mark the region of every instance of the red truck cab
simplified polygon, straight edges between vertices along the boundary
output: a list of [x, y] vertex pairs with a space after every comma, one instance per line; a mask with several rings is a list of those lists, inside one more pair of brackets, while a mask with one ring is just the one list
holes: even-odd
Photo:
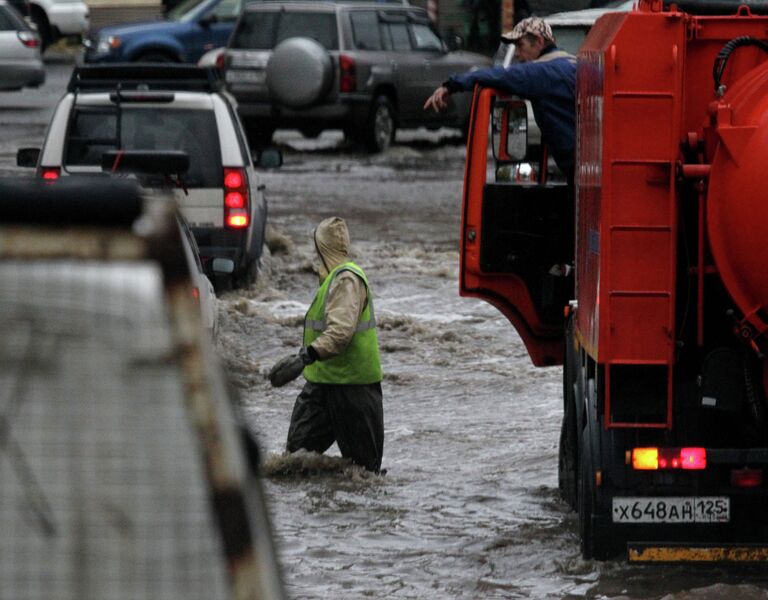
[[[519, 134], [520, 102], [487, 88], [475, 90], [464, 183], [461, 241], [460, 294], [482, 298], [500, 309], [517, 330], [536, 366], [563, 364], [564, 412], [560, 443], [559, 482], [563, 497], [578, 513], [583, 557], [605, 559], [621, 554], [637, 562], [698, 561], [756, 561], [768, 559], [768, 405], [767, 397], [768, 311], [768, 205], [762, 197], [768, 184], [768, 16], [737, 2], [644, 0], [630, 13], [610, 13], [598, 19], [578, 53], [576, 104], [577, 141], [575, 203], [569, 199], [567, 185], [542, 178], [529, 183], [506, 178], [504, 169], [515, 171], [514, 161], [532, 158], [510, 150]], [[575, 277], [558, 275], [551, 267], [575, 256]]]

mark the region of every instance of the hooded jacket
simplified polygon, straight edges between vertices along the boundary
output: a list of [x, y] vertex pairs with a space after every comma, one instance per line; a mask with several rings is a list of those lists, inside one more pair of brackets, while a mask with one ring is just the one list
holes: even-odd
[[[339, 355], [346, 349], [355, 333], [359, 319], [367, 301], [367, 291], [364, 282], [356, 275], [350, 271], [342, 271], [335, 278], [330, 287], [326, 301], [326, 329], [311, 345], [320, 360], [325, 360]], [[337, 217], [332, 217], [322, 221], [317, 227], [314, 233], [315, 246], [320, 262], [318, 271], [322, 282], [334, 268], [349, 261], [350, 238], [345, 221]]]

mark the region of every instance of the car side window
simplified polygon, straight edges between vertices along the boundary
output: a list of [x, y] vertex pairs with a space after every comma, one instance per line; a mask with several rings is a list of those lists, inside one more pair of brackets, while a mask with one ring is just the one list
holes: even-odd
[[441, 40], [427, 25], [419, 23], [415, 23], [410, 26], [414, 36], [415, 45], [415, 49], [419, 51], [443, 51], [443, 46]]
[[411, 42], [406, 23], [389, 23], [385, 26], [388, 28], [392, 43], [392, 46], [395, 51], [411, 51]]
[[363, 12], [352, 12], [350, 15], [351, 26], [354, 44], [356, 49], [363, 50], [382, 50], [382, 41], [378, 23], [378, 17], [376, 13], [372, 11], [365, 11]]
[[229, 20], [234, 20], [238, 15], [240, 7], [240, 0], [222, 0], [214, 9], [211, 14], [215, 15], [220, 21]]
[[10, 17], [4, 9], [0, 9], [0, 31], [7, 31], [16, 30], [17, 26]]

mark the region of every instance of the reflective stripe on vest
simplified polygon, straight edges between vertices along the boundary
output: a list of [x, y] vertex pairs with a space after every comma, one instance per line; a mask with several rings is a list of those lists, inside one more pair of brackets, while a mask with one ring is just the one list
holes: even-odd
[[333, 281], [338, 274], [344, 271], [350, 271], [362, 280], [366, 289], [366, 305], [361, 314], [355, 332], [346, 349], [338, 356], [322, 361], [317, 361], [304, 368], [304, 377], [309, 381], [316, 383], [349, 384], [365, 384], [380, 382], [382, 377], [373, 303], [368, 280], [362, 269], [351, 261], [334, 268], [321, 285], [306, 315], [304, 325], [304, 345], [308, 346], [321, 335], [327, 326], [326, 311], [326, 299]]

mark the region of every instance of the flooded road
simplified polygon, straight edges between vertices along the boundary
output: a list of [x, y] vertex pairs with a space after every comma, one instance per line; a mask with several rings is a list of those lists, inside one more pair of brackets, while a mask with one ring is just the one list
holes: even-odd
[[[286, 159], [283, 169], [265, 174], [270, 204], [270, 247], [259, 281], [252, 289], [225, 293], [222, 298], [220, 349], [263, 448], [268, 491], [289, 597], [296, 599], [410, 598], [415, 599], [490, 598], [652, 600], [768, 600], [768, 575], [731, 569], [641, 568], [618, 562], [599, 563], [580, 559], [576, 516], [559, 500], [557, 490], [557, 447], [561, 414], [560, 369], [534, 369], [513, 327], [494, 308], [477, 300], [459, 298], [457, 289], [459, 210], [464, 149], [459, 143], [436, 143], [431, 135], [398, 136], [400, 142], [384, 156], [370, 157], [338, 148], [332, 135], [310, 143], [280, 132]], [[316, 223], [334, 214], [349, 222], [355, 256], [372, 281], [385, 377], [383, 384], [385, 418], [384, 477], [371, 477], [343, 463], [334, 445], [325, 458], [282, 455], [292, 406], [301, 383], [272, 390], [264, 376], [275, 360], [300, 348], [302, 318], [317, 286], [310, 235]], [[0, 115], [6, 136], [0, 142], [0, 172], [15, 173], [15, 148], [39, 145], [55, 101], [62, 93], [72, 65], [48, 61], [48, 83], [40, 90], [1, 96]]]
[[[369, 157], [344, 150], [323, 150], [325, 137], [316, 145], [285, 135], [282, 142], [315, 150], [297, 151], [285, 145], [285, 166], [265, 176], [269, 191], [272, 253], [265, 259], [259, 283], [251, 289], [224, 294], [220, 346], [264, 450], [269, 492], [288, 591], [292, 598], [698, 598], [768, 599], [767, 579], [755, 574], [685, 568], [638, 568], [617, 562], [599, 563], [580, 560], [576, 515], [557, 497], [557, 447], [562, 410], [560, 369], [534, 369], [516, 332], [499, 312], [481, 301], [460, 298], [457, 291], [459, 210], [464, 148], [458, 143], [431, 144], [426, 135], [396, 146], [384, 156]], [[264, 376], [275, 360], [300, 348], [302, 319], [318, 283], [311, 267], [314, 251], [310, 236], [315, 224], [333, 214], [348, 220], [355, 260], [367, 271], [374, 294], [385, 378], [383, 383], [385, 415], [384, 477], [368, 476], [344, 465], [334, 445], [327, 458], [282, 456], [292, 406], [303, 379], [278, 390], [270, 388]]]

